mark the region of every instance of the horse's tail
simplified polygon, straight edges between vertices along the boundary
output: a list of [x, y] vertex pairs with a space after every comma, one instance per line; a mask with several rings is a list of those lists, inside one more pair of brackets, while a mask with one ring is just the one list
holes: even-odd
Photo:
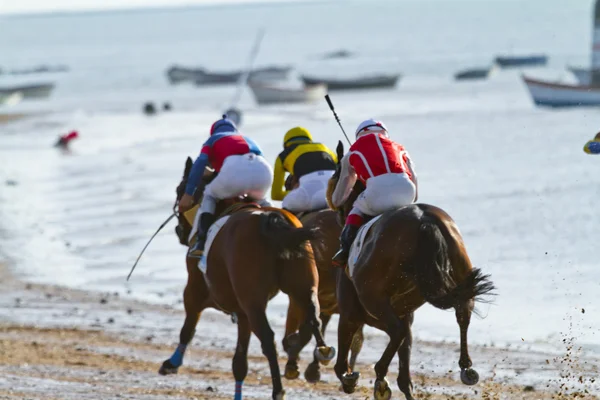
[[318, 229], [314, 228], [298, 227], [294, 227], [282, 214], [275, 212], [270, 212], [261, 215], [262, 218], [260, 231], [263, 236], [276, 250], [278, 258], [283, 259], [301, 258], [314, 257], [310, 246], [306, 246], [306, 242], [318, 238]]
[[[470, 263], [464, 254], [457, 255], [452, 261], [448, 249], [449, 245], [455, 250], [465, 249], [460, 243], [448, 243], [435, 220], [425, 215], [419, 230], [416, 259], [409, 271], [415, 280], [419, 289], [427, 302], [440, 309], [449, 309], [472, 300], [476, 300], [481, 296], [491, 293], [495, 287], [489, 279], [489, 275], [483, 275], [479, 268], [472, 269], [468, 276], [458, 284], [454, 280], [451, 274], [453, 263], [460, 262], [470, 266]], [[450, 241], [457, 242], [453, 235], [447, 235]]]

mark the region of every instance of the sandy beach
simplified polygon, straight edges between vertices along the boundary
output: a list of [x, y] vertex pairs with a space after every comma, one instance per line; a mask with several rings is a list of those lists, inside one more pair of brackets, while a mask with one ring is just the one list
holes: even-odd
[[[231, 399], [233, 392], [233, 380], [229, 365], [235, 345], [235, 327], [227, 317], [216, 312], [208, 312], [203, 315], [195, 338], [178, 375], [162, 377], [157, 372], [160, 363], [169, 356], [175, 344], [184, 314], [180, 307], [160, 306], [122, 299], [114, 294], [85, 292], [53, 286], [26, 283], [15, 279], [4, 264], [1, 269], [0, 326], [0, 399], [83, 399], [103, 398], [150, 399]], [[472, 346], [471, 353], [482, 381], [474, 387], [463, 386], [458, 379], [456, 360], [458, 352], [457, 344], [416, 341], [413, 352], [413, 378], [418, 399], [554, 399], [569, 398], [592, 399], [600, 360], [584, 357], [565, 337], [565, 350], [563, 354], [530, 350]], [[358, 392], [352, 395], [341, 394], [331, 366], [324, 369], [321, 383], [312, 386], [303, 380], [283, 381], [289, 398], [366, 399], [371, 397], [372, 364], [388, 341], [380, 335], [367, 335], [365, 346], [359, 358], [359, 369], [362, 374]], [[246, 398], [264, 399], [270, 397], [270, 381], [266, 361], [260, 352], [257, 340], [252, 338], [250, 354], [250, 371], [246, 384]], [[395, 385], [395, 363], [388, 376], [396, 399], [399, 393]], [[283, 326], [274, 326], [279, 343]], [[333, 338], [335, 333], [330, 330], [328, 338]], [[304, 361], [309, 358], [307, 349]], [[281, 356], [281, 366], [286, 362]]]

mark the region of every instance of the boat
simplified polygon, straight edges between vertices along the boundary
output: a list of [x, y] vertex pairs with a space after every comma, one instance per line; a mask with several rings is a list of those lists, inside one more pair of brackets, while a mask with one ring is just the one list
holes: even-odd
[[49, 73], [68, 72], [69, 68], [67, 66], [63, 65], [49, 66], [51, 65], [42, 65], [30, 68], [20, 69], [11, 70], [6, 72], [7, 74], [16, 75], [38, 74], [43, 73]]
[[286, 103], [307, 103], [322, 100], [327, 93], [327, 88], [326, 84], [308, 85], [298, 88], [287, 87], [263, 82], [251, 81], [248, 84], [258, 104], [263, 105], [267, 104]]
[[16, 92], [20, 92], [22, 95], [24, 100], [31, 99], [40, 99], [49, 97], [55, 85], [52, 83], [43, 83], [39, 84], [32, 84], [19, 86], [9, 87], [0, 87], [0, 96], [9, 96]]
[[594, 106], [600, 106], [600, 87], [594, 87], [587, 85], [575, 85], [559, 83], [553, 83], [522, 76], [535, 104], [540, 106], [559, 107]]
[[504, 68], [516, 67], [537, 66], [546, 65], [548, 61], [548, 56], [544, 55], [531, 55], [529, 56], [498, 56], [493, 60], [496, 64]]
[[493, 66], [489, 67], [476, 68], [468, 69], [457, 72], [454, 76], [456, 80], [473, 80], [486, 79], [497, 69]]
[[302, 75], [301, 78], [305, 85], [310, 85], [325, 84], [330, 91], [339, 90], [367, 89], [382, 88], [390, 88], [394, 87], [400, 78], [400, 74], [395, 74], [393, 75], [377, 75], [354, 78], [341, 79], [339, 78], [320, 78]]
[[[210, 72], [203, 68], [189, 68], [174, 66], [168, 69], [167, 74], [170, 83], [175, 84], [183, 82], [193, 82], [197, 85], [222, 84], [228, 84], [237, 83], [244, 71], [234, 71], [221, 73], [217, 72]], [[291, 65], [282, 67], [274, 66], [265, 67], [254, 69], [249, 75], [249, 80], [286, 80], [292, 69]]]
[[585, 85], [590, 85], [592, 81], [592, 70], [590, 69], [581, 68], [577, 67], [570, 67], [570, 66], [566, 68], [575, 76], [575, 77], [580, 84]]
[[5, 106], [13, 106], [19, 103], [23, 98], [23, 94], [24, 93], [16, 91], [18, 92], [6, 93], [4, 94], [0, 93], [0, 105]]

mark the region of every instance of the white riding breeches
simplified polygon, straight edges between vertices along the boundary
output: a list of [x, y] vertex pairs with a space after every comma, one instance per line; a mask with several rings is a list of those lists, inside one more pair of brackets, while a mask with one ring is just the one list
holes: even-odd
[[192, 230], [190, 234], [190, 239], [196, 234], [201, 213], [207, 212], [213, 214], [215, 214], [216, 204], [219, 200], [233, 198], [240, 196], [247, 195], [253, 200], [262, 206], [270, 206], [271, 204], [265, 197], [272, 184], [273, 178], [273, 172], [271, 167], [262, 156], [258, 156], [252, 153], [242, 155], [233, 155], [226, 158], [221, 169], [215, 179], [209, 184], [205, 188], [201, 204], [195, 218]]
[[350, 214], [355, 214], [372, 216], [376, 216], [390, 210], [414, 203], [416, 192], [416, 188], [414, 184], [406, 173], [389, 173], [370, 178], [366, 181], [366, 189], [362, 192], [354, 203], [353, 208]]
[[327, 207], [326, 193], [328, 182], [334, 171], [330, 170], [322, 170], [313, 172], [303, 176], [299, 179], [299, 186], [288, 193], [283, 200], [282, 207], [293, 212], [298, 212], [318, 210], [323, 209]]

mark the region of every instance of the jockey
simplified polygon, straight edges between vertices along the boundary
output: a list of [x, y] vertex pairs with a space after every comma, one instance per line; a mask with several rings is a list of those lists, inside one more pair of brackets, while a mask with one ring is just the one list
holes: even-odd
[[266, 206], [271, 205], [265, 197], [272, 181], [272, 170], [270, 166], [262, 156], [262, 151], [254, 141], [238, 132], [235, 124], [225, 117], [212, 125], [210, 132], [210, 138], [203, 144], [202, 149], [191, 170], [185, 192], [179, 203], [179, 211], [184, 212], [190, 209], [194, 203], [194, 194], [202, 178], [206, 166], [210, 164], [217, 174], [211, 183], [206, 186], [201, 204], [196, 216], [190, 238], [197, 232], [197, 242], [189, 251], [188, 256], [200, 258], [203, 254], [208, 229], [216, 219], [214, 215], [217, 201], [243, 195], [247, 195], [261, 205]]
[[341, 267], [345, 266], [348, 260], [350, 248], [356, 236], [365, 216], [376, 216], [390, 210], [413, 203], [418, 199], [417, 178], [412, 161], [403, 146], [391, 140], [384, 123], [370, 119], [361, 123], [356, 130], [356, 140], [341, 161], [341, 171], [339, 180], [332, 197], [333, 206], [340, 207], [347, 200], [353, 187], [358, 179], [364, 183], [366, 188], [355, 201], [340, 237], [341, 247], [333, 258], [333, 265]]
[[[326, 190], [328, 181], [335, 171], [337, 160], [336, 155], [323, 144], [313, 142], [309, 131], [301, 127], [296, 127], [289, 130], [284, 137], [284, 149], [278, 156], [275, 162], [274, 173], [274, 178], [271, 190], [271, 196], [273, 200], [283, 201], [281, 207], [295, 213], [323, 209], [327, 207]], [[291, 173], [300, 185], [289, 192], [283, 189], [284, 183], [284, 176], [286, 172]]]
[[594, 139], [587, 142], [584, 147], [584, 152], [588, 154], [600, 154], [600, 132], [598, 133], [597, 133]]

